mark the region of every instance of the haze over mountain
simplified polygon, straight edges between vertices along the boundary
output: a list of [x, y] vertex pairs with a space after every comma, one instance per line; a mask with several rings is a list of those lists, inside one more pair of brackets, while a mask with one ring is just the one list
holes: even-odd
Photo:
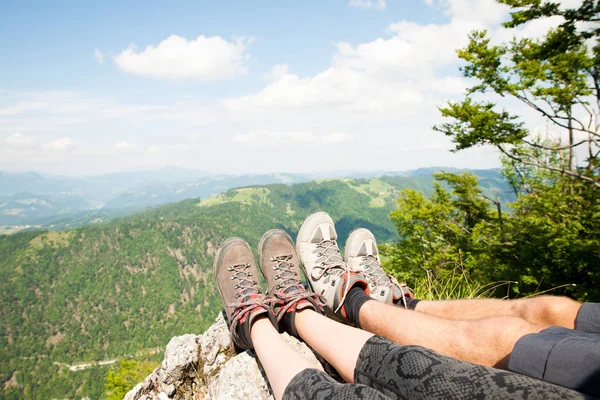
[[[280, 183], [289, 184], [305, 182], [317, 179], [346, 177], [355, 178], [369, 178], [387, 175], [414, 176], [430, 176], [432, 172], [441, 168], [429, 168], [403, 172], [393, 171], [379, 171], [367, 172], [345, 171], [305, 174], [277, 173], [257, 175], [217, 175], [201, 171], [169, 167], [155, 170], [112, 173], [105, 175], [85, 177], [73, 177], [57, 176], [33, 172], [19, 173], [0, 172], [0, 226], [4, 226], [5, 233], [31, 227], [56, 229], [79, 226], [89, 223], [100, 223], [114, 217], [129, 214], [145, 208], [192, 198], [205, 198], [216, 195], [235, 187]], [[498, 175], [496, 170], [481, 170], [476, 172], [482, 176], [487, 174]], [[445, 170], [456, 171], [453, 167]]]

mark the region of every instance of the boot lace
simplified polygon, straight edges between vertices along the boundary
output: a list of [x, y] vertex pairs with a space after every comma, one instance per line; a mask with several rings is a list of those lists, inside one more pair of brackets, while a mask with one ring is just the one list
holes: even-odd
[[390, 275], [386, 274], [383, 270], [377, 257], [373, 255], [367, 255], [362, 257], [362, 263], [360, 264], [363, 268], [368, 276], [372, 278], [374, 282], [370, 286], [376, 286], [384, 288], [388, 288], [393, 286]]
[[340, 301], [340, 304], [334, 312], [338, 312], [341, 308], [345, 299], [349, 288], [347, 287], [351, 276], [351, 272], [343, 260], [336, 240], [322, 240], [316, 245], [317, 249], [321, 249], [317, 255], [319, 257], [325, 257], [325, 259], [315, 266], [312, 272], [312, 277], [316, 280], [320, 280], [323, 276], [334, 275], [334, 284], [336, 279], [343, 279], [343, 274], [346, 274], [345, 285], [343, 292], [344, 293]]
[[359, 264], [364, 268], [366, 274], [368, 274], [373, 280], [371, 286], [376, 286], [384, 289], [398, 287], [401, 294], [401, 301], [403, 306], [407, 309], [406, 298], [414, 298], [414, 292], [405, 284], [399, 283], [394, 276], [388, 274], [383, 270], [377, 257], [373, 255], [367, 255], [362, 257], [363, 263]]
[[238, 264], [228, 267], [227, 270], [232, 273], [231, 280], [237, 281], [234, 286], [235, 298], [241, 300], [227, 305], [233, 309], [229, 326], [231, 333], [236, 332], [236, 328], [245, 316], [259, 308], [263, 308], [268, 310], [273, 300], [271, 297], [262, 295], [258, 282], [252, 277], [252, 273], [247, 271], [252, 264], [248, 263]]
[[299, 275], [294, 269], [294, 263], [290, 262], [292, 255], [275, 256], [269, 259], [277, 264], [272, 269], [282, 271], [273, 278], [282, 281], [274, 287], [275, 291], [272, 295], [279, 303], [282, 307], [277, 313], [277, 317], [278, 321], [282, 319], [287, 311], [291, 309], [295, 310], [301, 300], [306, 300], [322, 310], [326, 306], [326, 302], [324, 297], [315, 293], [306, 292], [303, 287]]

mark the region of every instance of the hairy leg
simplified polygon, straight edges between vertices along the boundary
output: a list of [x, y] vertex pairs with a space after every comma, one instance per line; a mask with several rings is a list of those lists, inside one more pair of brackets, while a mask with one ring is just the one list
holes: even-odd
[[482, 365], [506, 369], [510, 355], [517, 340], [526, 334], [538, 332], [549, 326], [542, 324], [534, 324], [517, 317], [509, 316], [492, 317], [476, 320], [451, 320], [408, 310], [374, 301], [368, 301], [360, 308], [359, 319], [361, 327], [366, 330], [387, 338], [397, 343], [405, 345], [417, 345], [426, 347], [447, 356]]
[[550, 296], [539, 296], [534, 298], [510, 300], [490, 299], [478, 299], [435, 301], [419, 301], [415, 307], [415, 311], [442, 318], [458, 320], [468, 320], [499, 316], [509, 316], [518, 317], [534, 324], [543, 324], [553, 326], [560, 326], [573, 329], [575, 325], [575, 320], [582, 303], [564, 297]]
[[374, 334], [362, 330], [341, 324], [311, 310], [302, 310], [297, 313], [295, 319], [296, 328], [301, 338], [332, 365], [348, 383], [354, 383], [354, 372], [359, 354], [365, 344]]
[[268, 319], [262, 318], [253, 323], [251, 330], [251, 337], [255, 350], [266, 373], [274, 395], [276, 399], [281, 400], [285, 390], [292, 379], [303, 370], [311, 368], [316, 368], [311, 363], [289, 345], [279, 334]]

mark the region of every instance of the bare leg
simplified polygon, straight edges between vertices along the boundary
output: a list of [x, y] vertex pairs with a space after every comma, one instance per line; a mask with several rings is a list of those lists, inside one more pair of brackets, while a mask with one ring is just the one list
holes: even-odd
[[266, 373], [274, 395], [277, 400], [282, 399], [285, 389], [293, 378], [302, 371], [309, 368], [316, 368], [311, 363], [289, 345], [279, 334], [268, 319], [262, 318], [253, 323], [251, 330], [251, 337], [255, 350]]
[[553, 326], [562, 326], [570, 329], [574, 328], [575, 322], [581, 303], [565, 297], [549, 296], [540, 296], [535, 298], [511, 300], [487, 299], [451, 300], [443, 301], [420, 301], [415, 308], [415, 311], [443, 318], [457, 320], [466, 320], [479, 319], [496, 316], [509, 316], [518, 317], [534, 324], [543, 324]]
[[304, 341], [336, 368], [336, 369], [345, 380], [350, 383], [354, 383], [354, 372], [359, 354], [365, 343], [374, 335], [366, 331], [341, 324], [311, 310], [302, 310], [297, 313], [295, 319], [295, 323], [297, 331]]
[[518, 317], [504, 316], [465, 321], [445, 319], [388, 305], [375, 301], [368, 301], [361, 307], [359, 315], [360, 323], [362, 328], [403, 345], [417, 345], [429, 348], [447, 356], [486, 366], [491, 366], [506, 369], [508, 365], [508, 359], [517, 340], [527, 334], [542, 331], [547, 325], [530, 323]]

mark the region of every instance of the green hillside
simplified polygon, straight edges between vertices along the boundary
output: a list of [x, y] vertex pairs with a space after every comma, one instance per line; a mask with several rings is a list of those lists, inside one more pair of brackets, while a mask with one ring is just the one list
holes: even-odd
[[[3, 327], [0, 346], [2, 398], [99, 398], [102, 392], [102, 380], [107, 368], [95, 367], [73, 372], [63, 365], [132, 356], [165, 345], [172, 336], [188, 333], [200, 333], [211, 324], [221, 307], [212, 279], [212, 258], [221, 242], [229, 236], [241, 236], [256, 246], [263, 232], [273, 228], [282, 228], [294, 235], [304, 218], [311, 212], [322, 210], [329, 212], [336, 222], [342, 245], [351, 230], [359, 226], [370, 228], [381, 242], [395, 238], [395, 228], [388, 215], [394, 208], [398, 190], [408, 186], [429, 192], [433, 189], [431, 176], [406, 178], [397, 177], [367, 180], [332, 180], [293, 185], [273, 185], [235, 189], [206, 200], [187, 200], [123, 218], [112, 223], [59, 232], [25, 232], [0, 237], [0, 297]], [[494, 183], [490, 188], [502, 192], [503, 188]]]

